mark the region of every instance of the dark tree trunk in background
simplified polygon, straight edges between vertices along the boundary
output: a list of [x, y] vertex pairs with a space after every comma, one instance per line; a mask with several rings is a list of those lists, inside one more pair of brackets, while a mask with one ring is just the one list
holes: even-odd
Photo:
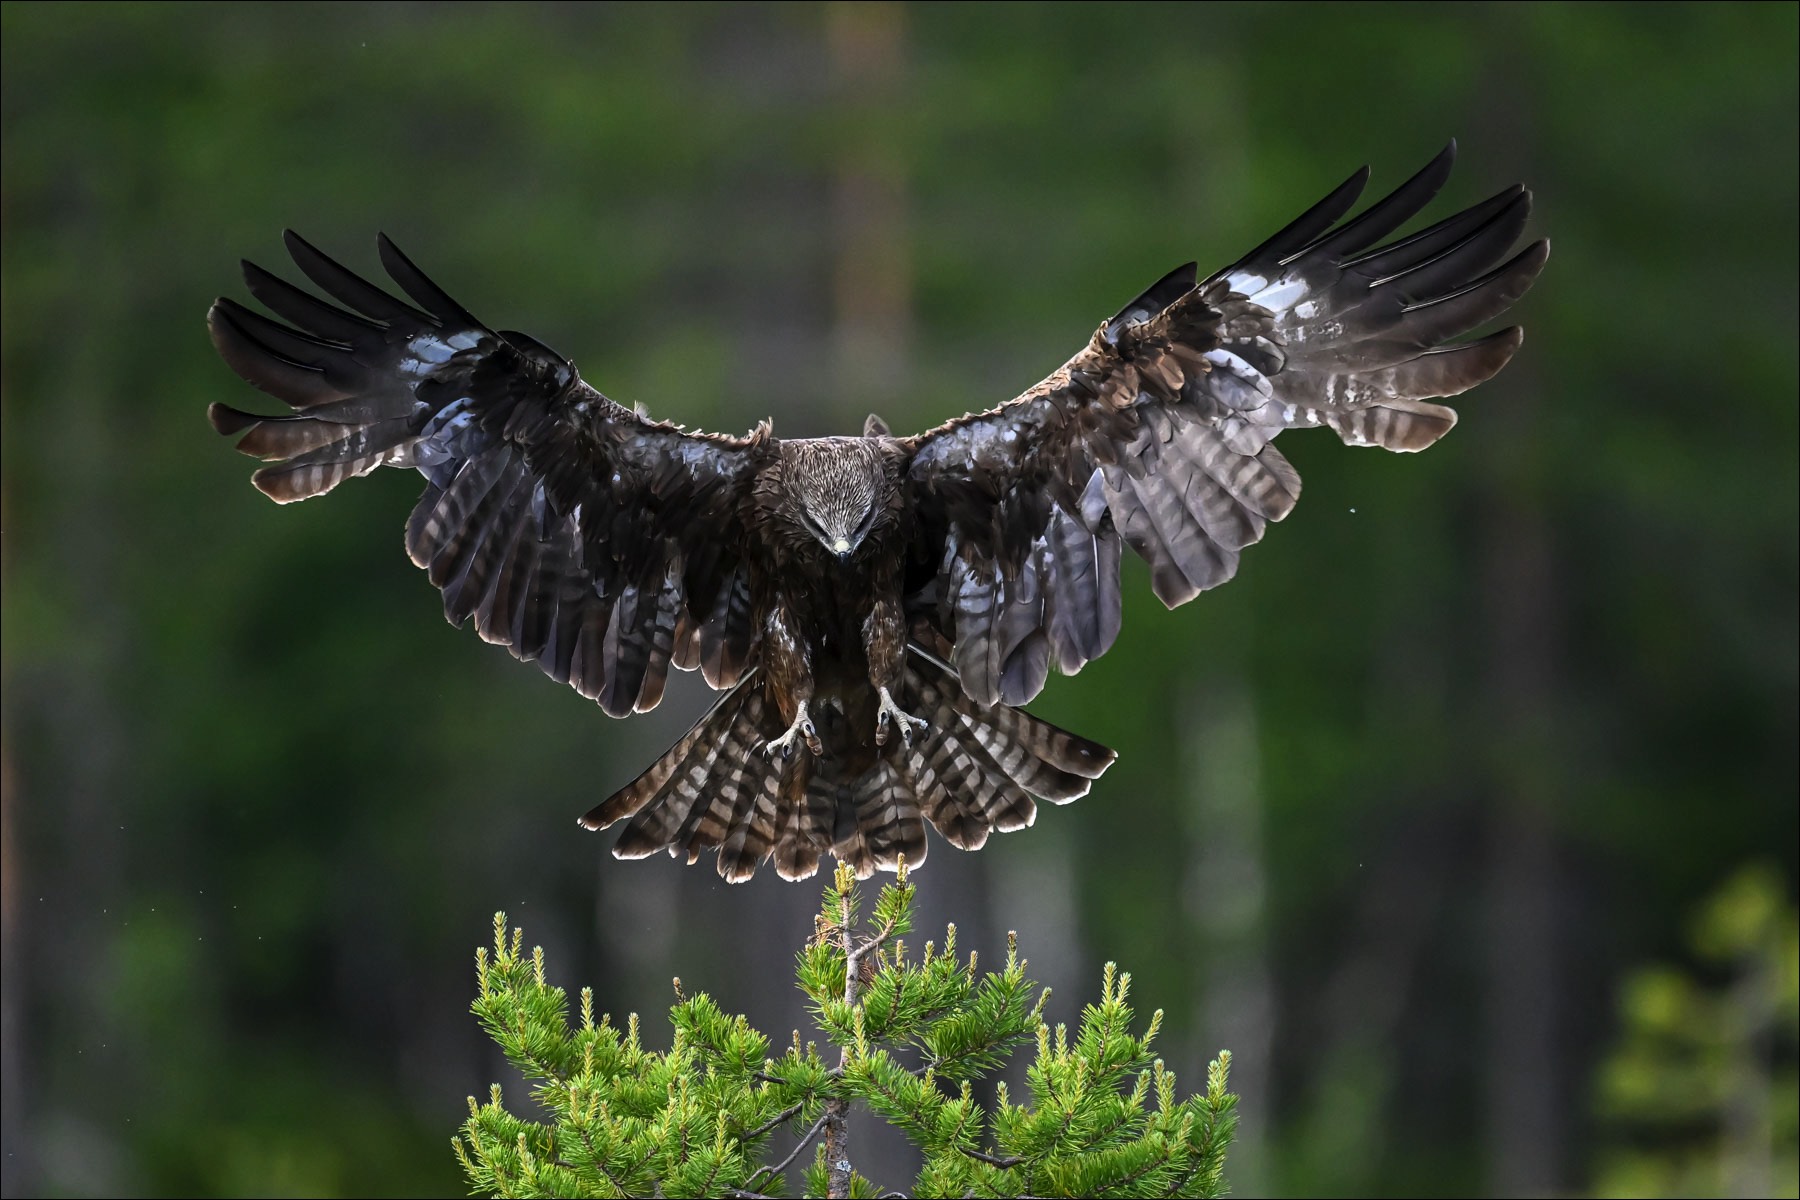
[[[11, 748], [11, 720], [0, 726], [0, 1193], [11, 1196], [24, 1194], [31, 1179], [31, 1155], [22, 1135], [25, 1095], [22, 1027], [24, 1020], [21, 989], [17, 987], [20, 946], [18, 940], [20, 881], [18, 869], [15, 811], [17, 791]], [[0, 530], [6, 529], [11, 512], [10, 491], [5, 488], [5, 476], [0, 474]], [[0, 542], [0, 591], [4, 591], [11, 560], [8, 543]], [[4, 360], [0, 358], [0, 404], [8, 391]], [[0, 193], [0, 213], [5, 210], [4, 196]]]
[[[1557, 1002], [1561, 971], [1557, 953], [1558, 877], [1550, 818], [1555, 802], [1554, 752], [1546, 746], [1559, 698], [1550, 537], [1545, 516], [1527, 481], [1497, 481], [1485, 502], [1485, 569], [1490, 657], [1486, 693], [1490, 697], [1494, 762], [1492, 805], [1487, 826], [1487, 1112], [1491, 1191], [1498, 1195], [1538, 1195], [1558, 1190], [1563, 1174], [1562, 1107], [1558, 1093]], [[1508, 442], [1517, 448], [1539, 428], [1528, 380], [1513, 379], [1513, 396], [1495, 410]], [[1503, 446], [1496, 451], [1496, 462], [1514, 461]]]
[[[1563, 1190], [1566, 1175], [1565, 1112], [1558, 1038], [1558, 994], [1563, 985], [1558, 950], [1559, 875], [1550, 820], [1560, 798], [1556, 731], [1561, 700], [1561, 615], [1543, 473], [1553, 458], [1539, 443], [1550, 434], [1541, 418], [1542, 381], [1535, 372], [1540, 358], [1526, 354], [1513, 364], [1487, 411], [1481, 503], [1481, 578], [1487, 661], [1483, 675], [1487, 747], [1492, 759], [1486, 857], [1486, 1112], [1489, 1190], [1497, 1196], [1543, 1195]], [[1535, 80], [1512, 59], [1487, 63], [1488, 86], [1505, 88], [1508, 104], [1487, 106], [1482, 142], [1500, 176], [1523, 178], [1536, 166], [1535, 186], [1550, 189], [1538, 158], [1529, 152]]]
[[[908, 228], [905, 151], [893, 133], [906, 99], [906, 13], [899, 3], [834, 3], [826, 9], [825, 32], [832, 88], [831, 101], [847, 118], [841, 126], [851, 135], [836, 147], [831, 183], [833, 265], [832, 284], [832, 364], [841, 408], [881, 405], [905, 395], [911, 351], [913, 292]], [[843, 418], [857, 420], [843, 432], [859, 430], [861, 412], [843, 411]]]
[[[91, 1050], [65, 1071], [63, 1097], [106, 1092], [121, 1048], [107, 1016], [106, 958], [72, 949], [107, 945], [122, 895], [146, 880], [127, 878], [122, 832], [134, 815], [123, 769], [129, 753], [122, 699], [130, 691], [132, 615], [114, 582], [126, 544], [128, 505], [118, 503], [118, 414], [128, 406], [115, 392], [121, 375], [119, 330], [133, 301], [123, 265], [106, 257], [95, 227], [116, 234], [130, 226], [103, 178], [67, 179], [71, 199], [53, 233], [67, 247], [67, 291], [58, 298], [66, 364], [59, 381], [53, 432], [13, 423], [7, 436], [36, 437], [81, 451], [59, 456], [57, 485], [33, 517], [35, 535], [55, 559], [57, 617], [71, 636], [54, 670], [33, 679], [9, 678], [6, 718], [8, 747], [22, 727], [38, 745], [36, 772], [14, 778], [10, 756], [5, 763], [6, 875], [6, 1195], [29, 1194], [45, 1172], [97, 1193], [128, 1185], [112, 1173], [124, 1154], [107, 1133], [81, 1126], [88, 1145], [68, 1136], [83, 1120], [24, 1086], [46, 1046], [75, 1045]], [[12, 856], [16, 836], [61, 865], [56, 872], [32, 872]], [[59, 996], [56, 1006], [36, 1016], [32, 1037], [15, 1041], [16, 1023], [26, 1020], [25, 1004]], [[35, 812], [21, 802], [24, 795], [55, 798]], [[12, 991], [20, 977], [33, 983], [28, 999]]]
[[21, 999], [17, 986], [19, 887], [14, 818], [16, 784], [8, 739], [0, 732], [0, 1191], [9, 1196], [26, 1194], [32, 1156], [22, 1134], [26, 1087], [24, 1076]]
[[1184, 912], [1194, 928], [1199, 949], [1192, 972], [1193, 1020], [1177, 1036], [1200, 1051], [1187, 1057], [1188, 1078], [1203, 1076], [1209, 1053], [1229, 1048], [1236, 1079], [1254, 1082], [1240, 1093], [1238, 1130], [1232, 1148], [1232, 1191], [1241, 1196], [1267, 1195], [1269, 1182], [1263, 1155], [1271, 1108], [1269, 1087], [1276, 1034], [1274, 988], [1267, 946], [1267, 893], [1261, 751], [1256, 708], [1243, 673], [1237, 670], [1194, 691], [1182, 706], [1179, 727], [1190, 732], [1180, 770], [1189, 794]]

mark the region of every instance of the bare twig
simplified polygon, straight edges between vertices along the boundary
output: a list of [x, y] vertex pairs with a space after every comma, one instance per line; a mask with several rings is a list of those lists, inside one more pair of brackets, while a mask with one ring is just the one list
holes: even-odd
[[893, 935], [897, 926], [895, 921], [889, 921], [878, 931], [864, 939], [856, 952], [859, 958], [882, 948]]
[[787, 1169], [799, 1156], [806, 1146], [812, 1142], [826, 1122], [827, 1115], [823, 1113], [800, 1139], [789, 1154], [777, 1164], [760, 1168], [746, 1182], [753, 1185], [761, 1186]]
[[804, 1105], [804, 1101], [798, 1102], [751, 1130], [739, 1135], [739, 1142], [748, 1142], [753, 1141], [789, 1120], [800, 1112]]
[[968, 1156], [1002, 1169], [1012, 1168], [1021, 1164], [1026, 1160], [1017, 1156], [997, 1156], [988, 1154], [979, 1150], [964, 1148], [963, 1153]]

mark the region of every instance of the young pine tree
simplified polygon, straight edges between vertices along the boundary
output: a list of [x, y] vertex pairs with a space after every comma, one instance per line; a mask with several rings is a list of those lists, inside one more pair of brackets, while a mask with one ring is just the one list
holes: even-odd
[[[477, 1017], [528, 1080], [547, 1121], [528, 1120], [507, 1111], [497, 1085], [484, 1106], [475, 1101], [454, 1147], [474, 1191], [492, 1196], [782, 1196], [798, 1162], [805, 1196], [1222, 1196], [1223, 1160], [1235, 1122], [1224, 1051], [1210, 1066], [1205, 1092], [1184, 1098], [1151, 1047], [1163, 1014], [1155, 1012], [1141, 1036], [1131, 1032], [1130, 977], [1107, 964], [1099, 1001], [1086, 1007], [1075, 1034], [1042, 1019], [1048, 992], [1031, 983], [1011, 937], [1002, 969], [982, 972], [975, 954], [959, 957], [954, 926], [915, 955], [906, 945], [914, 888], [903, 871], [881, 891], [866, 922], [854, 878], [841, 866], [826, 891], [814, 935], [798, 954], [797, 977], [830, 1055], [797, 1033], [780, 1053], [741, 1016], [727, 1016], [705, 993], [679, 999], [670, 1012], [672, 1039], [666, 1052], [647, 1048], [635, 1013], [620, 1027], [594, 1013], [592, 990], [583, 989], [574, 1028], [564, 990], [549, 984], [541, 948], [525, 956], [522, 934], [496, 914], [493, 949], [477, 951]], [[921, 1173], [903, 1192], [886, 1192], [852, 1168], [850, 1104], [857, 1100], [904, 1132], [924, 1155]], [[976, 1101], [971, 1082], [1001, 1068], [1021, 1046], [1033, 1049], [1023, 1104], [1000, 1083], [991, 1109]], [[780, 1161], [767, 1161], [770, 1138], [784, 1126], [800, 1135], [796, 1147]]]

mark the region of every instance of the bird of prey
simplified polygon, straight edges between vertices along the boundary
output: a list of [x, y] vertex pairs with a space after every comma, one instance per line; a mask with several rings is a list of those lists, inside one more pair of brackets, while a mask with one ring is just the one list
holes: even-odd
[[1438, 193], [1452, 166], [1454, 143], [1394, 192], [1346, 221], [1369, 175], [1366, 167], [1238, 262], [1201, 280], [1192, 263], [1174, 269], [1105, 322], [1067, 363], [1011, 401], [902, 438], [872, 415], [859, 436], [783, 440], [766, 421], [743, 437], [689, 431], [614, 403], [584, 380], [572, 362], [526, 334], [489, 329], [381, 237], [378, 257], [407, 300], [361, 279], [290, 231], [286, 249], [328, 301], [246, 262], [247, 288], [280, 322], [222, 297], [208, 314], [214, 344], [232, 370], [293, 410], [268, 417], [213, 403], [211, 425], [265, 463], [251, 480], [277, 503], [308, 499], [382, 466], [417, 469], [427, 486], [406, 527], [406, 551], [441, 591], [446, 614], [620, 716], [658, 705], [670, 666], [698, 671], [722, 696], [691, 730], [633, 781], [580, 819], [591, 830], [625, 822], [613, 853], [622, 858], [716, 850], [719, 875], [742, 882], [769, 858], [784, 879], [808, 878], [829, 851], [864, 876], [927, 856], [926, 822], [963, 850], [1033, 823], [1038, 799], [1062, 804], [1085, 794], [1115, 754], [1023, 712], [1054, 668], [1069, 675], [1108, 650], [1121, 626], [1120, 547], [1147, 559], [1155, 593], [1171, 609], [1234, 576], [1241, 551], [1294, 508], [1301, 480], [1272, 442], [1284, 429], [1326, 427], [1347, 444], [1418, 452], [1450, 431], [1457, 414], [1435, 403], [1495, 376], [1522, 343], [1518, 327], [1455, 342], [1503, 312], [1529, 288], [1547, 259], [1547, 241], [1514, 252], [1531, 200], [1519, 185], [1407, 237], [1381, 244]]

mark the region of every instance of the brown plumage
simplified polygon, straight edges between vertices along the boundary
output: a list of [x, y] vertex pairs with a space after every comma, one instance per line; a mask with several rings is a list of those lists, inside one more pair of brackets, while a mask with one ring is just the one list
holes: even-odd
[[1201, 281], [1191, 263], [1170, 273], [1105, 323], [1070, 362], [1010, 403], [905, 439], [871, 416], [861, 437], [778, 440], [766, 422], [742, 438], [699, 433], [639, 416], [593, 390], [568, 361], [526, 335], [487, 329], [381, 237], [380, 260], [411, 304], [360, 279], [290, 232], [286, 244], [298, 267], [335, 305], [245, 263], [247, 286], [285, 325], [221, 298], [209, 315], [215, 346], [238, 375], [289, 404], [291, 415], [261, 417], [215, 403], [211, 423], [265, 463], [252, 481], [278, 503], [306, 499], [383, 465], [417, 468], [428, 484], [407, 526], [407, 552], [443, 593], [446, 614], [621, 716], [659, 703], [670, 667], [697, 671], [724, 695], [691, 731], [640, 776], [581, 819], [591, 829], [625, 822], [614, 852], [624, 858], [716, 850], [719, 874], [740, 881], [771, 857], [783, 878], [806, 878], [830, 852], [866, 874], [927, 855], [926, 824], [963, 850], [1034, 821], [1037, 799], [1073, 801], [1112, 763], [1113, 752], [1023, 713], [1053, 668], [1070, 675], [1111, 647], [1121, 620], [1118, 569], [1122, 543], [1148, 560], [1155, 592], [1171, 608], [1232, 577], [1241, 551], [1295, 506], [1300, 479], [1271, 442], [1284, 429], [1321, 425], [1349, 444], [1420, 451], [1452, 428], [1455, 412], [1428, 401], [1457, 394], [1497, 374], [1522, 341], [1518, 328], [1451, 343], [1504, 311], [1531, 285], [1548, 255], [1545, 241], [1506, 257], [1525, 225], [1530, 195], [1517, 187], [1402, 240], [1371, 250], [1433, 198], [1450, 171], [1453, 146], [1386, 198], [1344, 222], [1367, 178], [1366, 168], [1238, 263]]

